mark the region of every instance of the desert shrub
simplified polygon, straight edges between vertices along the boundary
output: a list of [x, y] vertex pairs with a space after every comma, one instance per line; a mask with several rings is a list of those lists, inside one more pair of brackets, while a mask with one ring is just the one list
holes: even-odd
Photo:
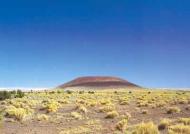
[[86, 101], [84, 100], [78, 99], [77, 98], [76, 103], [78, 103], [86, 105]]
[[92, 100], [88, 102], [88, 106], [89, 106], [93, 107], [97, 105], [97, 102], [93, 100]]
[[148, 110], [142, 110], [142, 114], [148, 114]]
[[49, 112], [56, 112], [60, 106], [60, 105], [57, 101], [51, 100], [52, 101], [48, 101], [45, 105], [43, 109], [46, 109], [48, 113]]
[[1, 101], [0, 104], [2, 105], [6, 105], [7, 103], [7, 101]]
[[169, 107], [167, 110], [167, 114], [180, 113], [181, 110], [177, 107]]
[[59, 94], [63, 92], [61, 90], [57, 90], [58, 95]]
[[112, 119], [118, 116], [119, 115], [117, 111], [110, 111], [112, 112], [108, 112], [105, 118], [112, 118]]
[[80, 112], [87, 113], [88, 111], [86, 107], [82, 105], [78, 105], [77, 104], [76, 109], [80, 111]]
[[37, 120], [40, 121], [45, 121], [49, 120], [49, 116], [45, 114], [38, 114], [37, 116]]
[[166, 105], [166, 102], [162, 101], [160, 101], [156, 103], [156, 107], [162, 107]]
[[131, 133], [133, 134], [159, 134], [159, 132], [157, 126], [153, 124], [155, 123], [152, 122], [147, 122], [149, 123], [142, 123], [136, 126], [135, 130]]
[[19, 121], [23, 120], [24, 119], [28, 116], [32, 114], [33, 112], [33, 110], [29, 108], [17, 108], [13, 106], [10, 106], [5, 109], [6, 116], [13, 118], [14, 118]]
[[181, 118], [180, 117], [179, 122], [184, 124], [185, 125], [190, 125], [190, 118]]
[[20, 90], [17, 90], [16, 94], [16, 98], [20, 98], [24, 97], [25, 94], [23, 94], [25, 93]]
[[88, 91], [89, 94], [94, 94], [96, 92], [92, 91]]
[[55, 91], [50, 91], [49, 94], [55, 94]]
[[179, 104], [188, 104], [188, 100], [183, 99], [179, 101]]
[[184, 108], [187, 110], [190, 110], [190, 105], [188, 105]]
[[0, 111], [0, 123], [2, 121], [4, 117], [3, 115], [3, 111], [4, 110]]
[[190, 127], [183, 124], [178, 124], [176, 125], [170, 126], [168, 130], [168, 134], [190, 134]]
[[138, 107], [148, 107], [149, 106], [148, 102], [144, 101], [138, 101], [137, 104]]
[[125, 112], [124, 115], [121, 116], [122, 119], [127, 119], [128, 121], [131, 117], [131, 114], [127, 112]]
[[63, 104], [67, 104], [70, 103], [66, 100], [58, 100], [58, 103]]
[[11, 97], [11, 92], [7, 91], [0, 91], [0, 100], [10, 99]]
[[66, 93], [71, 94], [74, 92], [70, 90], [67, 90]]
[[82, 115], [81, 115], [77, 112], [73, 112], [72, 111], [71, 116], [78, 120], [82, 119]]
[[84, 91], [79, 91], [79, 94], [84, 94]]
[[99, 111], [102, 112], [109, 112], [115, 110], [114, 106], [113, 105], [110, 105], [106, 106], [100, 107]]
[[101, 101], [100, 99], [100, 104], [103, 105], [110, 105], [111, 103], [112, 102], [108, 99], [102, 99]]
[[168, 128], [169, 124], [170, 126], [171, 120], [167, 119], [162, 119], [159, 124], [158, 127], [159, 130], [162, 130]]
[[22, 90], [19, 90], [15, 91], [0, 91], [0, 100], [2, 100], [14, 98], [20, 98], [24, 97], [24, 92], [20, 91]]
[[126, 100], [121, 100], [120, 103], [120, 105], [128, 105], [130, 103]]
[[127, 119], [123, 119], [116, 124], [116, 129], [120, 131], [122, 131], [126, 130], [128, 122], [128, 120]]
[[10, 104], [15, 107], [18, 108], [24, 108], [26, 105], [26, 101], [25, 103], [17, 99], [12, 100], [14, 99], [10, 100], [9, 103]]

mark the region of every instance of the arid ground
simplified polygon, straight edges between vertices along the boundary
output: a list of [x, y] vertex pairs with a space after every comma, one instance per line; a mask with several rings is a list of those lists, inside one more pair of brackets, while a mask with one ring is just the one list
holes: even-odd
[[148, 89], [136, 90], [125, 89], [127, 90], [109, 90], [87, 91], [66, 91], [60, 90], [37, 92], [29, 92], [22, 98], [7, 99], [3, 101], [0, 101], [1, 115], [1, 124], [0, 133], [3, 134], [131, 134], [184, 134], [190, 134], [190, 91], [149, 90]]

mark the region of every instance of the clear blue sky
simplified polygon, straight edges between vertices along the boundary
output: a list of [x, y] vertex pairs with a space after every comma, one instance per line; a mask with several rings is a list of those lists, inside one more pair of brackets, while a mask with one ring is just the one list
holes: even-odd
[[29, 1], [25, 0], [0, 0], [0, 87], [53, 87], [79, 76], [92, 75], [108, 75], [121, 77], [140, 85], [148, 87], [190, 87], [190, 0], [58, 0], [33, 0]]

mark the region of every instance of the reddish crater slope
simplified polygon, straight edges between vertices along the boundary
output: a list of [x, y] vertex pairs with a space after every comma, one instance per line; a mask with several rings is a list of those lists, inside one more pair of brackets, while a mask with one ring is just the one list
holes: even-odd
[[58, 86], [58, 88], [62, 88], [75, 87], [95, 87], [99, 88], [108, 87], [120, 87], [135, 88], [139, 88], [141, 87], [137, 85], [120, 78], [107, 76], [89, 76], [85, 77], [80, 77], [73, 80], [62, 85]]

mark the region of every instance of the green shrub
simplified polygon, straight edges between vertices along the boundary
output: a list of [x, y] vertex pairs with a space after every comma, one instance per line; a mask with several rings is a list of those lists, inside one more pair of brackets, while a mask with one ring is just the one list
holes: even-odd
[[70, 90], [67, 90], [66, 93], [71, 94], [74, 92]]
[[22, 90], [17, 90], [16, 94], [17, 92], [16, 97], [16, 98], [20, 98], [24, 97], [24, 92], [20, 91]]
[[14, 98], [20, 98], [24, 97], [24, 92], [20, 91], [22, 90], [19, 90], [15, 91], [0, 91], [0, 100], [2, 100]]
[[0, 91], [0, 100], [10, 99], [11, 97], [11, 92], [7, 91]]

